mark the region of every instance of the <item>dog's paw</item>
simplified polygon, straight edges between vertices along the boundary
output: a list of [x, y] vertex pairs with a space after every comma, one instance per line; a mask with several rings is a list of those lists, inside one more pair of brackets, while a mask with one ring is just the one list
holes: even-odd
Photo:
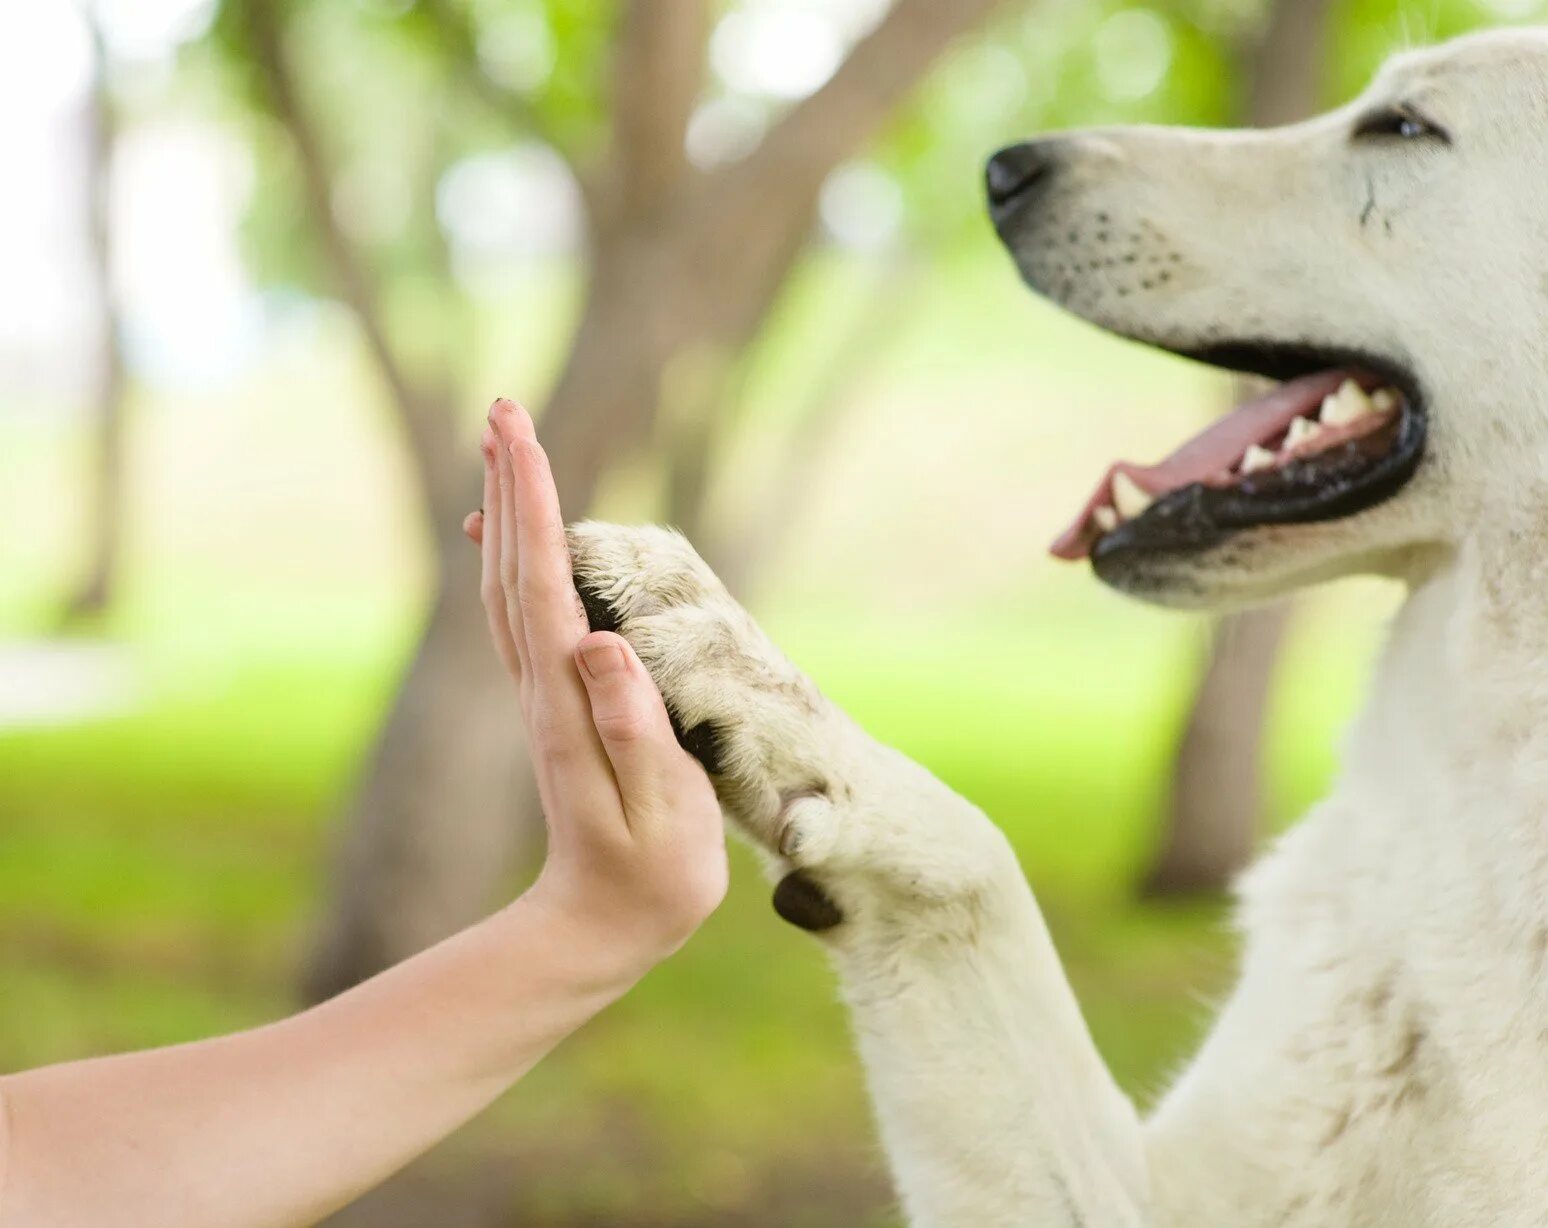
[[663, 694], [682, 743], [709, 771], [728, 816], [764, 852], [779, 883], [774, 906], [788, 920], [810, 930], [829, 930], [879, 895], [901, 891], [919, 898], [957, 891], [984, 843], [1004, 847], [993, 827], [916, 765], [867, 737], [778, 651], [681, 535], [658, 527], [629, 528], [590, 522], [569, 529], [576, 584], [593, 630], [615, 630], [629, 640]]

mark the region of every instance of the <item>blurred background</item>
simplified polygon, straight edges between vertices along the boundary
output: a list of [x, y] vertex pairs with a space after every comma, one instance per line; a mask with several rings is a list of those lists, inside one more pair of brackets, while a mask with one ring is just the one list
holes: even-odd
[[[476, 601], [476, 559], [457, 527], [479, 498], [476, 439], [488, 400], [511, 394], [537, 413], [570, 513], [681, 525], [798, 662], [875, 733], [921, 760], [1005, 825], [1040, 896], [1104, 1054], [1142, 1104], [1185, 1059], [1232, 974], [1222, 886], [1247, 855], [1324, 790], [1394, 591], [1359, 580], [1220, 626], [1129, 604], [1042, 551], [1110, 458], [1156, 459], [1229, 403], [1229, 380], [1097, 334], [1027, 295], [984, 220], [979, 168], [992, 149], [1040, 128], [1116, 122], [1275, 124], [1350, 97], [1391, 50], [1542, 13], [1538, 0], [334, 0], [57, 0], [0, 7], [0, 910], [0, 1069], [187, 1039], [272, 1018], [423, 946], [517, 892], [540, 855], [541, 825]], [[750, 858], [738, 851], [733, 897], [687, 950], [577, 1037], [477, 1124], [335, 1222], [365, 1228], [896, 1224], [832, 980], [814, 943], [776, 922]]]

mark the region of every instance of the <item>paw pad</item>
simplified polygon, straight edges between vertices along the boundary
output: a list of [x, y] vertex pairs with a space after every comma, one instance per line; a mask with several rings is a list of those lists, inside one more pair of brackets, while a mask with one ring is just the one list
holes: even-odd
[[669, 715], [674, 732], [680, 745], [712, 775], [721, 774], [724, 762], [721, 736], [712, 723], [706, 722], [685, 729], [675, 713], [671, 712], [669, 707]]
[[585, 613], [590, 631], [595, 632], [599, 631], [616, 633], [620, 630], [621, 622], [617, 611], [612, 604], [605, 600], [586, 582], [576, 576], [575, 585]]
[[[723, 761], [722, 737], [711, 723], [703, 722], [687, 728], [669, 705], [669, 715], [674, 733], [680, 745], [712, 775], [720, 773]], [[574, 582], [591, 631], [619, 633], [622, 627], [622, 620], [615, 605], [606, 599], [586, 580], [576, 575]]]
[[793, 925], [810, 932], [821, 932], [833, 929], [843, 922], [844, 914], [837, 904], [805, 873], [797, 871], [785, 876], [776, 887], [773, 896], [773, 907], [780, 917]]

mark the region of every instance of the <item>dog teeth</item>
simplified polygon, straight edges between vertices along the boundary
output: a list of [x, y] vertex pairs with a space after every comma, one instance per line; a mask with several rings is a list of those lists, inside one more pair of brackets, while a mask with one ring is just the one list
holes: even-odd
[[1378, 412], [1371, 399], [1353, 379], [1346, 379], [1336, 392], [1323, 401], [1320, 415], [1322, 423], [1328, 426], [1342, 426], [1350, 424], [1369, 414]]
[[1383, 414], [1387, 414], [1396, 411], [1399, 407], [1401, 402], [1398, 394], [1393, 388], [1381, 388], [1371, 395], [1371, 403], [1376, 411]]
[[1103, 533], [1109, 533], [1115, 530], [1120, 522], [1117, 512], [1110, 506], [1103, 505], [1096, 508], [1093, 514], [1094, 521]]
[[1141, 489], [1129, 475], [1120, 471], [1114, 477], [1112, 484], [1112, 495], [1118, 514], [1124, 519], [1133, 519], [1143, 514], [1153, 502], [1153, 496]]
[[[1298, 417], [1291, 423], [1284, 442], [1285, 447], [1291, 449], [1295, 448], [1314, 439], [1321, 434], [1322, 428], [1316, 423], [1304, 417]], [[1326, 413], [1326, 406], [1334, 399], [1330, 397], [1323, 405]]]
[[1275, 465], [1275, 454], [1262, 446], [1253, 445], [1246, 451], [1241, 462], [1240, 471], [1244, 474], [1250, 474], [1269, 469]]

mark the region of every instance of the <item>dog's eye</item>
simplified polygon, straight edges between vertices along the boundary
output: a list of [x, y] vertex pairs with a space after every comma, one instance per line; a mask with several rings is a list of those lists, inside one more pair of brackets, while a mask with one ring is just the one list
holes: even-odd
[[1443, 128], [1409, 106], [1400, 104], [1369, 113], [1361, 118], [1356, 125], [1353, 135], [1355, 139], [1387, 138], [1401, 140], [1415, 140], [1430, 139], [1450, 144], [1450, 136]]

